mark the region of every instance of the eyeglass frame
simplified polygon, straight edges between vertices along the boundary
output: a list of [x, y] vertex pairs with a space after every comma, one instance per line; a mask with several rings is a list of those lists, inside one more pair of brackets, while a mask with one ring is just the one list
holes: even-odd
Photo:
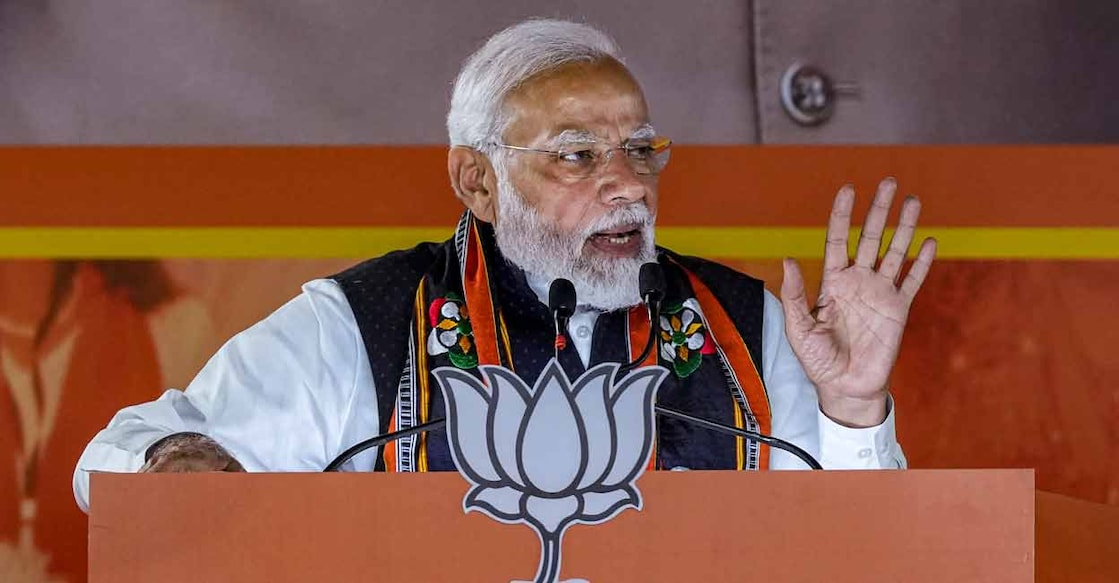
[[[589, 147], [584, 150], [580, 149], [572, 150], [553, 150], [512, 145], [498, 142], [490, 142], [489, 145], [515, 151], [551, 155], [558, 162], [562, 161], [561, 156], [582, 151], [593, 151], [594, 163], [590, 171], [586, 175], [577, 177], [583, 179], [593, 176], [611, 161], [614, 151], [623, 150], [627, 152], [626, 159], [629, 166], [636, 175], [643, 176], [657, 176], [667, 166], [672, 140], [664, 136], [655, 135], [651, 137], [629, 137], [616, 147], [600, 148]], [[663, 152], [667, 154], [661, 167], [654, 171], [643, 173], [636, 168], [627, 153], [631, 150], [629, 142], [647, 140], [651, 143], [656, 139], [663, 139], [665, 143], [662, 147], [658, 148], [654, 156]], [[593, 146], [597, 142], [584, 142], [579, 145]]]

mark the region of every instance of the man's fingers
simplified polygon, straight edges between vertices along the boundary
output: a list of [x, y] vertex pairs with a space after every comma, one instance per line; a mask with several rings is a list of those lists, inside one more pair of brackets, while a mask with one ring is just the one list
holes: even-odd
[[904, 262], [917, 225], [921, 209], [921, 202], [914, 196], [908, 196], [903, 203], [898, 227], [893, 236], [886, 254], [881, 262], [878, 273], [892, 282], [896, 281]]
[[891, 176], [880, 182], [870, 209], [863, 226], [856, 253], [855, 264], [872, 270], [877, 262], [883, 235], [893, 198], [896, 192], [896, 181]]
[[196, 450], [189, 450], [172, 453], [152, 458], [145, 466], [140, 469], [140, 473], [175, 473], [223, 471], [228, 472], [241, 472], [245, 471], [239, 462], [231, 456], [214, 451]]
[[916, 259], [902, 283], [901, 288], [902, 293], [906, 296], [907, 300], [911, 303], [925, 279], [928, 273], [936, 253], [937, 243], [934, 238], [927, 238], [922, 243]]
[[783, 309], [786, 322], [786, 335], [793, 342], [813, 327], [814, 321], [807, 304], [803, 277], [796, 261], [787, 257], [783, 262], [783, 268], [784, 274], [780, 291]]
[[200, 459], [194, 457], [172, 456], [156, 458], [155, 461], [141, 470], [144, 473], [177, 473], [196, 472], [213, 471], [212, 464], [207, 463]]
[[829, 274], [847, 268], [849, 264], [849, 259], [847, 247], [850, 222], [855, 196], [854, 188], [850, 185], [845, 185], [838, 192], [834, 200], [827, 230], [823, 269], [825, 280]]

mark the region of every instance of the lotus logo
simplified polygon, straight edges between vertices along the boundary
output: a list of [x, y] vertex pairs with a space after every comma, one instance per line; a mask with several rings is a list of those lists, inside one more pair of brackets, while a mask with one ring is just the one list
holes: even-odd
[[495, 366], [480, 366], [486, 384], [462, 370], [446, 367], [433, 371], [447, 402], [447, 428], [451, 450], [458, 469], [473, 486], [464, 498], [464, 511], [477, 510], [502, 523], [525, 523], [538, 534], [543, 548], [535, 583], [551, 583], [559, 580], [562, 536], [571, 524], [598, 524], [609, 520], [629, 506], [641, 510], [642, 500], [634, 483], [648, 463], [652, 448], [654, 395], [668, 371], [661, 367], [644, 367], [615, 380], [618, 364], [601, 364], [587, 371], [572, 384], [554, 358], [531, 388], [510, 370]]

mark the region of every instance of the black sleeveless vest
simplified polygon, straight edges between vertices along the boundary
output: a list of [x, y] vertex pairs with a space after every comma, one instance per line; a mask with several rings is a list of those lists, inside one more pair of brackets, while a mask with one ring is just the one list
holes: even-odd
[[[459, 270], [453, 240], [441, 244], [427, 243], [369, 260], [331, 277], [340, 285], [352, 309], [368, 355], [377, 394], [379, 434], [387, 433], [397, 399], [397, 386], [406, 363], [416, 290], [423, 276]], [[719, 264], [699, 258], [678, 255], [658, 247], [658, 258], [665, 270], [668, 287], [664, 305], [694, 297], [680, 265], [694, 274], [707, 286], [733, 322], [751, 355], [756, 370], [762, 371], [763, 282]], [[498, 255], [491, 265], [494, 296], [506, 323], [517, 374], [531, 384], [553, 355], [554, 332], [550, 312], [528, 285], [523, 272]], [[735, 438], [673, 419], [657, 419], [656, 469], [736, 469]], [[727, 373], [717, 358], [705, 356], [699, 368], [684, 378], [670, 373], [658, 393], [657, 404], [734, 426], [734, 400], [728, 388]], [[626, 311], [599, 314], [594, 326], [590, 366], [603, 362], [628, 362], [629, 355]], [[429, 470], [454, 470], [444, 430], [431, 431], [426, 441]], [[575, 348], [570, 346], [561, 352], [559, 361], [572, 380], [585, 370]], [[429, 420], [446, 416], [442, 396], [437, 389], [431, 393]], [[659, 363], [674, 370], [662, 356]], [[384, 469], [383, 460], [379, 459], [376, 470]], [[750, 449], [757, 455], [755, 444]]]

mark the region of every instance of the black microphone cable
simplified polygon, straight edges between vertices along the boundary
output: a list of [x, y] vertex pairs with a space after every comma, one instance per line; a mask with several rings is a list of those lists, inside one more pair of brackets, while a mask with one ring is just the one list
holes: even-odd
[[787, 452], [800, 459], [813, 470], [823, 470], [821, 464], [810, 454], [801, 448], [783, 439], [701, 418], [672, 409], [657, 405], [653, 408], [658, 415], [685, 421], [711, 430], [762, 443]]
[[[813, 456], [801, 448], [785, 440], [698, 417], [656, 404], [654, 408], [657, 415], [676, 419], [695, 424], [710, 430], [759, 442], [790, 453], [801, 460], [813, 470], [822, 470], [823, 468]], [[359, 453], [373, 447], [377, 447], [408, 436], [441, 428], [447, 423], [443, 417], [423, 424], [371, 438], [354, 445], [343, 452], [330, 462], [323, 471], [328, 472], [338, 471], [343, 464]]]
[[422, 424], [381, 435], [376, 436], [360, 442], [348, 448], [335, 458], [324, 468], [323, 472], [334, 472], [339, 471], [342, 465], [358, 454], [368, 449], [381, 446], [406, 437], [424, 432], [438, 429], [445, 425], [445, 418], [440, 418]]

